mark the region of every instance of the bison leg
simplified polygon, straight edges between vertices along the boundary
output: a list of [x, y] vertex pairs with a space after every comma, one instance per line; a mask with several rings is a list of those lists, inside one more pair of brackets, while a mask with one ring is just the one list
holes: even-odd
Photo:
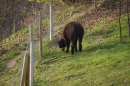
[[71, 53], [73, 56], [74, 52], [74, 45], [72, 43], [71, 48]]
[[66, 49], [64, 48], [60, 49], [63, 51]]
[[79, 52], [82, 52], [82, 44], [79, 44]]
[[82, 52], [82, 38], [79, 38], [79, 52]]
[[67, 49], [66, 47], [66, 53], [68, 53], [69, 52], [70, 42], [69, 40], [66, 40], [66, 45]]
[[71, 53], [73, 56], [74, 53], [75, 45], [74, 41], [70, 42], [72, 43], [71, 46]]
[[77, 51], [77, 38], [75, 41], [75, 47], [74, 45], [75, 51], [76, 53]]

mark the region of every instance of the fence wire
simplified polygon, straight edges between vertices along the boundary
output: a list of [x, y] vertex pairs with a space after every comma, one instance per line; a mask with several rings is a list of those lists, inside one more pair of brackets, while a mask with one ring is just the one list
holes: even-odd
[[[33, 21], [32, 25], [33, 23], [33, 34], [34, 48], [34, 53], [35, 51], [34, 56], [34, 62], [39, 59], [39, 55], [38, 42], [39, 37], [38, 32], [39, 26], [38, 28], [39, 21], [38, 23], [39, 19], [39, 13], [38, 11], [35, 15], [35, 21]], [[20, 76], [21, 77], [23, 62], [24, 58], [23, 57], [25, 56], [22, 56], [23, 59], [21, 64], [19, 68], [17, 73], [16, 74], [13, 79], [12, 85], [10, 86], [16, 86], [20, 85], [20, 80], [21, 82], [20, 78], [21, 80]], [[48, 6], [46, 3], [42, 8], [41, 12], [42, 10], [42, 19], [44, 19], [48, 13], [47, 12], [46, 10], [48, 10]], [[28, 52], [29, 54], [30, 42], [29, 44], [29, 39], [28, 37], [27, 42], [25, 53]], [[28, 36], [29, 38], [29, 33]]]
[[[72, 21], [76, 21], [80, 22], [83, 26], [87, 26], [84, 28], [91, 28], [93, 27], [95, 23], [102, 23], [99, 21], [104, 21], [106, 18], [109, 19], [107, 22], [105, 22], [107, 26], [110, 22], [110, 20], [118, 19], [118, 13], [119, 11], [118, 6], [114, 7], [116, 5], [109, 0], [101, 0], [101, 1], [97, 3], [97, 9], [95, 9], [94, 4], [90, 4], [90, 0], [88, 0], [89, 2], [86, 2], [85, 4], [85, 0], [81, 0], [83, 5], [78, 5], [76, 8], [75, 6], [67, 7], [68, 9], [66, 11], [63, 9], [67, 8], [61, 5], [61, 8], [58, 8], [56, 4], [56, 7], [55, 5], [53, 6], [54, 12], [53, 10], [54, 16], [54, 29], [53, 27], [55, 35], [59, 35], [58, 32], [62, 32], [60, 31], [64, 29], [60, 29], [59, 31], [59, 28], [63, 28], [68, 22]], [[35, 13], [35, 16], [31, 24], [33, 24], [33, 28], [34, 48], [34, 57], [35, 61], [36, 61], [40, 59], [39, 54], [39, 41], [38, 43], [39, 37], [39, 26], [38, 28], [39, 22], [39, 12], [35, 12], [31, 14], [34, 15]], [[45, 4], [41, 4], [40, 7], [39, 7], [42, 12], [42, 35], [44, 38], [49, 37], [49, 5]], [[22, 68], [22, 66], [23, 60], [19, 68], [17, 73], [16, 74], [13, 78], [12, 86], [18, 86], [20, 83]], [[24, 52], [28, 52], [29, 48], [29, 35], [27, 38], [22, 41], [27, 41], [26, 51]], [[11, 33], [9, 32], [14, 30], [7, 29], [7, 31], [1, 34], [3, 34], [3, 35], [7, 34]], [[27, 17], [25, 21], [26, 21], [25, 25], [28, 26], [30, 21], [29, 21]], [[123, 5], [124, 7], [122, 7], [122, 12], [126, 12], [125, 8], [125, 5]], [[58, 13], [57, 11], [58, 9], [63, 10], [64, 10], [64, 12]], [[28, 12], [27, 16], [28, 14], [29, 16], [29, 8], [25, 8]], [[109, 5], [108, 7], [106, 3], [109, 3]], [[31, 4], [25, 4], [28, 6]], [[30, 5], [33, 6], [34, 6], [34, 4]], [[74, 17], [77, 16], [78, 16], [78, 18]], [[20, 36], [19, 39], [20, 40], [21, 40]], [[81, 7], [85, 6], [84, 7], [84, 8]], [[102, 27], [105, 28], [105, 26]], [[30, 16], [29, 19], [31, 18]], [[13, 24], [14, 25], [15, 21]], [[44, 44], [44, 39], [43, 42]], [[23, 21], [22, 23], [24, 23]], [[104, 2], [105, 1], [107, 2]], [[110, 17], [111, 16], [113, 17]]]

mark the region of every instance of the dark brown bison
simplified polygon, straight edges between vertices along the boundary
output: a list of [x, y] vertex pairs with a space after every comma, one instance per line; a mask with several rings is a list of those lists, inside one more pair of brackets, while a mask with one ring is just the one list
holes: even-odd
[[77, 51], [77, 40], [79, 40], [79, 52], [83, 51], [82, 50], [82, 39], [84, 34], [84, 30], [81, 24], [77, 22], [71, 22], [67, 24], [63, 32], [63, 36], [59, 42], [58, 41], [59, 48], [61, 48], [64, 52], [65, 47], [68, 47], [66, 49], [66, 53], [70, 52], [69, 51], [70, 44], [71, 42], [71, 54], [74, 54], [74, 49], [76, 53]]

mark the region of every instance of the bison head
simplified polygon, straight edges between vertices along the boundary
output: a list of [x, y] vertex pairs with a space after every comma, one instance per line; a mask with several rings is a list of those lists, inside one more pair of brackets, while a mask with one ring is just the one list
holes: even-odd
[[63, 38], [58, 42], [57, 42], [59, 46], [59, 49], [60, 47], [63, 52], [65, 48], [65, 40]]

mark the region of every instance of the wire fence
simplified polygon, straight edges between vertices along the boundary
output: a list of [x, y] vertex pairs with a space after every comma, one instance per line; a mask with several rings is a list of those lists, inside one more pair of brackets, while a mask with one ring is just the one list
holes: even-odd
[[[56, 10], [57, 10], [57, 6], [54, 5], [53, 8], [55, 10], [54, 14], [54, 21], [53, 19], [54, 25], [54, 36], [59, 34], [63, 29], [58, 30], [60, 29], [58, 28], [63, 28], [68, 22], [72, 21], [76, 21], [80, 22], [83, 26], [87, 26], [84, 28], [92, 28], [95, 24], [96, 23], [101, 23], [101, 21], [105, 21], [107, 17], [108, 20], [105, 25], [108, 25], [110, 22], [110, 20], [118, 19], [118, 15], [119, 9], [117, 7], [119, 6], [113, 7], [116, 5], [114, 4], [108, 0], [108, 2], [104, 2], [103, 0], [99, 1], [97, 7], [99, 9], [95, 9], [95, 5], [93, 3], [90, 7], [90, 3], [89, 1], [85, 3], [85, 2], [86, 1], [82, 0], [84, 4], [85, 5], [78, 5], [77, 7], [73, 6], [70, 7], [62, 13], [58, 13]], [[33, 29], [34, 35], [33, 33], [34, 43], [34, 51], [35, 51], [34, 55], [35, 61], [39, 60], [40, 59], [39, 54], [39, 47], [38, 43], [39, 37], [39, 21], [39, 12], [35, 12], [31, 14], [35, 16], [33, 18], [31, 24], [33, 24]], [[47, 37], [49, 37], [49, 6], [50, 5], [46, 4], [40, 6], [40, 10], [42, 13], [42, 33], [43, 39]], [[12, 86], [16, 86], [20, 84], [21, 75], [22, 71], [22, 65], [23, 61], [22, 60], [20, 67], [18, 68], [18, 72], [16, 74], [13, 78]], [[24, 34], [18, 37], [19, 42], [16, 43], [19, 44], [21, 42], [25, 42], [26, 40], [26, 51], [24, 52], [28, 52], [29, 46], [29, 33], [26, 38], [22, 38], [22, 36], [29, 32], [27, 31], [22, 33]], [[2, 33], [4, 35], [8, 34], [9, 35], [11, 34], [9, 33], [15, 31], [12, 29], [7, 29], [6, 32]], [[31, 22], [28, 20], [33, 17], [28, 17], [30, 18], [26, 18], [25, 22], [26, 27], [27, 26], [30, 24], [27, 22]], [[4, 49], [12, 50], [10, 49], [14, 47], [8, 48], [8, 46], [12, 46], [13, 45], [9, 44]], [[121, 12], [126, 12], [125, 5], [123, 5], [122, 9], [123, 11]], [[61, 7], [60, 10], [62, 10], [66, 8], [67, 7]], [[109, 6], [105, 6], [107, 5], [104, 3], [110, 3]], [[29, 15], [30, 12], [29, 11], [27, 15]], [[24, 22], [19, 23], [21, 24], [25, 23]], [[15, 45], [13, 46], [17, 47], [15, 42]], [[14, 26], [12, 26], [15, 28], [18, 28]], [[101, 27], [104, 28], [105, 28], [105, 26]], [[33, 3], [32, 7], [34, 5]], [[0, 31], [0, 32], [4, 32], [2, 31]], [[29, 10], [28, 8], [26, 9]], [[16, 38], [15, 36], [14, 39]], [[43, 42], [44, 44], [44, 39]], [[0, 45], [1, 46], [4, 44]], [[26, 5], [28, 6], [28, 4]], [[78, 15], [78, 19], [77, 17]]]
[[[39, 55], [38, 42], [39, 37], [38, 32], [38, 30], [39, 26], [38, 28], [39, 21], [38, 23], [39, 19], [39, 12], [37, 12], [35, 16], [36, 19], [35, 20], [32, 24], [33, 26], [33, 39], [35, 48], [34, 49], [34, 53], [35, 51], [34, 55], [35, 59], [34, 57], [34, 62], [40, 58]], [[20, 85], [21, 77], [20, 79], [22, 72], [23, 60], [24, 60], [23, 58], [21, 65], [18, 70], [18, 71], [15, 76], [14, 75], [13, 81], [11, 86], [15, 86]], [[45, 13], [47, 9], [48, 11], [48, 6], [49, 5], [45, 4], [41, 11], [43, 15], [42, 16], [41, 18], [44, 19], [48, 13], [47, 14]], [[28, 33], [28, 37], [27, 40], [26, 38], [27, 42], [25, 53], [29, 52], [27, 53], [29, 53], [30, 44], [29, 41], [29, 35]], [[43, 35], [47, 32], [45, 30], [42, 30], [43, 34]]]

